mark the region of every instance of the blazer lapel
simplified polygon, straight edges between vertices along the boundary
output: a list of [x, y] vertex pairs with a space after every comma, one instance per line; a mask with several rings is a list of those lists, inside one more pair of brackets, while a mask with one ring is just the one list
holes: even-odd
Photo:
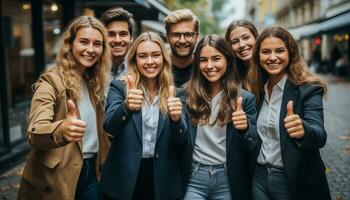
[[141, 108], [140, 110], [133, 113], [132, 116], [133, 121], [137, 131], [137, 134], [141, 142], [142, 142], [142, 115]]
[[157, 140], [159, 139], [163, 132], [162, 130], [164, 127], [165, 121], [166, 123], [167, 116], [163, 115], [163, 114], [160, 110], [159, 112], [158, 126], [157, 135]]
[[226, 129], [226, 150], [227, 158], [229, 158], [229, 156], [228, 156], [230, 152], [233, 136], [233, 134], [235, 134], [234, 132], [233, 125], [232, 123], [228, 123], [226, 127], [227, 131]]
[[[284, 89], [281, 107], [280, 113], [279, 126], [280, 135], [281, 147], [281, 152], [283, 152], [285, 147], [285, 143], [288, 136], [288, 134], [285, 128], [284, 123], [284, 119], [286, 116], [287, 104], [289, 100], [293, 101], [294, 105], [296, 105], [297, 101], [297, 91], [296, 89], [291, 82], [287, 79], [286, 82]], [[292, 108], [295, 110], [295, 106]]]

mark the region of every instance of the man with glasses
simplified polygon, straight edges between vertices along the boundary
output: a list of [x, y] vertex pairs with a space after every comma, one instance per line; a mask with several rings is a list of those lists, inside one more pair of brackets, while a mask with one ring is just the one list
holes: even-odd
[[108, 38], [108, 43], [110, 47], [112, 56], [112, 69], [111, 74], [110, 81], [117, 78], [122, 75], [125, 75], [127, 72], [127, 68], [126, 63], [124, 59], [132, 42], [133, 38], [132, 35], [134, 22], [133, 15], [124, 9], [120, 7], [115, 7], [110, 9], [109, 9], [102, 14], [101, 19], [105, 26], [107, 30]]
[[172, 53], [171, 57], [173, 64], [173, 72], [174, 80], [176, 87], [180, 87], [189, 80], [192, 72], [193, 53], [199, 34], [199, 19], [191, 10], [187, 9], [179, 9], [181, 10], [176, 10], [169, 14], [165, 19], [165, 26], [167, 34], [167, 39], [170, 45]]

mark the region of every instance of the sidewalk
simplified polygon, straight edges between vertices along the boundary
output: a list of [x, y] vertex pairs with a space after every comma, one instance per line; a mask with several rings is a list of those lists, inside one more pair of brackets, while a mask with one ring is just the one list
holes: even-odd
[[12, 200], [16, 199], [17, 193], [17, 191], [19, 187], [20, 180], [22, 173], [24, 165], [24, 163], [21, 163], [21, 164], [12, 169], [4, 174], [0, 175], [0, 200]]

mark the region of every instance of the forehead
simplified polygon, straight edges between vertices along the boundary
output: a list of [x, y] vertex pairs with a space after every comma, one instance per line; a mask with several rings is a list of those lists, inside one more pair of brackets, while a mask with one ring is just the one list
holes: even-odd
[[184, 21], [182, 22], [181, 22], [171, 25], [170, 30], [170, 32], [194, 32], [195, 30], [195, 25], [193, 21]]
[[271, 36], [266, 38], [262, 41], [261, 45], [261, 49], [264, 48], [271, 48], [271, 49], [275, 48], [279, 48], [284, 47], [286, 48], [286, 46], [285, 42], [281, 39], [277, 37], [275, 37]]
[[239, 36], [246, 34], [253, 36], [252, 32], [247, 28], [242, 26], [239, 26], [235, 28], [230, 32], [230, 36], [231, 40], [233, 38], [241, 37]]
[[201, 50], [200, 55], [202, 57], [209, 57], [218, 55], [222, 55], [223, 57], [223, 55], [220, 51], [213, 47], [209, 45], [205, 45]]
[[101, 33], [98, 29], [91, 27], [83, 27], [81, 28], [77, 31], [76, 38], [85, 38], [93, 40], [101, 40], [102, 42], [103, 38], [103, 37]]
[[116, 32], [125, 31], [129, 32], [128, 27], [128, 22], [124, 21], [114, 21], [110, 22], [107, 26], [106, 24], [106, 29], [109, 31], [114, 31]]
[[144, 41], [139, 44], [137, 48], [137, 53], [148, 53], [157, 52], [161, 51], [161, 48], [158, 43], [148, 40], [146, 41]]

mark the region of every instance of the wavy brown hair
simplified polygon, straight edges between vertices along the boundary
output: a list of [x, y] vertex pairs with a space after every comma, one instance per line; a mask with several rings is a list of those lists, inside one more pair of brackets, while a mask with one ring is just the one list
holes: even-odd
[[306, 65], [302, 60], [297, 43], [290, 33], [286, 29], [276, 26], [272, 26], [274, 27], [269, 27], [263, 30], [263, 32], [258, 36], [255, 47], [253, 55], [253, 59], [255, 64], [258, 68], [259, 86], [260, 91], [263, 92], [263, 88], [268, 79], [268, 74], [262, 67], [260, 63], [260, 55], [259, 55], [261, 48], [261, 44], [265, 39], [269, 37], [273, 37], [281, 39], [287, 47], [289, 54], [289, 63], [285, 70], [288, 78], [293, 84], [297, 86], [305, 84], [308, 84], [322, 87], [326, 95], [327, 91], [327, 86], [325, 82], [321, 79], [311, 74]]
[[[174, 85], [173, 80], [172, 70], [171, 69], [172, 65], [170, 56], [160, 36], [153, 32], [145, 32], [138, 36], [131, 46], [127, 55], [128, 68], [128, 72], [135, 80], [135, 84], [138, 89], [141, 89], [147, 92], [147, 84], [140, 73], [137, 66], [136, 62], [137, 48], [142, 42], [149, 41], [156, 43], [161, 48], [163, 59], [163, 68], [158, 76], [159, 96], [159, 108], [163, 114], [168, 113], [167, 106], [167, 100], [169, 96], [169, 86]], [[126, 83], [127, 85], [127, 80]]]
[[211, 113], [211, 109], [210, 102], [212, 98], [210, 97], [211, 87], [210, 83], [201, 73], [199, 68], [200, 62], [200, 55], [203, 48], [208, 45], [216, 49], [223, 54], [227, 62], [227, 69], [220, 81], [223, 91], [223, 95], [218, 115], [212, 125], [216, 123], [220, 126], [225, 126], [231, 119], [231, 115], [236, 107], [236, 99], [240, 92], [238, 85], [238, 72], [236, 67], [235, 60], [230, 45], [224, 38], [214, 34], [212, 34], [201, 39], [198, 44], [194, 54], [194, 64], [191, 78], [186, 87], [187, 101], [188, 109], [192, 123], [202, 125], [209, 124], [209, 120]]
[[[259, 90], [257, 86], [257, 69], [255, 65], [251, 66], [248, 65], [242, 60], [236, 56], [235, 56], [237, 67], [240, 77], [240, 82], [243, 88], [248, 90], [258, 97], [259, 93]], [[232, 31], [238, 27], [242, 27], [246, 28], [251, 32], [255, 39], [256, 40], [258, 36], [258, 32], [254, 24], [249, 21], [242, 19], [238, 20], [235, 20], [230, 23], [226, 30], [225, 37], [225, 38], [231, 45], [231, 42], [230, 35]]]
[[[75, 101], [78, 101], [80, 97], [81, 86], [81, 79], [85, 80], [89, 89], [93, 92], [92, 94], [97, 102], [102, 102], [104, 98], [104, 92], [107, 82], [108, 73], [110, 70], [111, 63], [109, 46], [107, 44], [107, 36], [106, 31], [103, 25], [100, 21], [93, 17], [87, 16], [80, 16], [72, 21], [67, 28], [63, 34], [61, 38], [61, 47], [56, 58], [56, 64], [53, 70], [57, 69], [59, 74], [61, 77], [70, 97]], [[79, 75], [76, 70], [78, 68], [78, 64], [73, 56], [72, 49], [73, 42], [79, 29], [89, 27], [96, 29], [102, 34], [103, 38], [103, 51], [101, 56], [99, 60], [91, 67], [85, 70], [82, 76]]]

